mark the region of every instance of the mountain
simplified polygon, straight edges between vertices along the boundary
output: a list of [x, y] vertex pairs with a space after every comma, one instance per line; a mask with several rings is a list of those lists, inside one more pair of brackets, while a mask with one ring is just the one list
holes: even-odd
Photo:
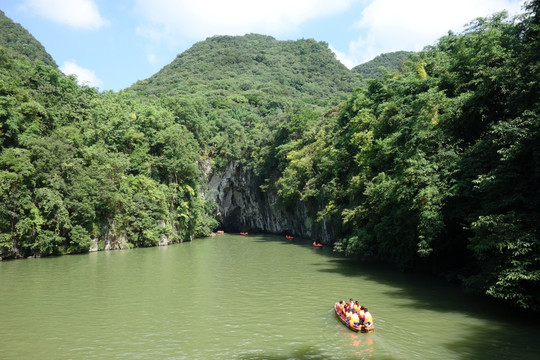
[[304, 224], [297, 219], [306, 219], [307, 210], [300, 206], [292, 211], [274, 206], [276, 198], [275, 187], [269, 185], [278, 174], [277, 170], [295, 140], [299, 140], [304, 132], [316, 133], [316, 123], [319, 115], [342, 102], [360, 82], [360, 78], [339, 62], [326, 43], [308, 39], [293, 41], [280, 41], [268, 36], [249, 34], [242, 36], [215, 36], [195, 44], [150, 78], [135, 83], [129, 90], [146, 99], [157, 98], [178, 117], [178, 121], [192, 132], [197, 140], [207, 162], [207, 177], [208, 192], [217, 204], [217, 218], [222, 229], [235, 232], [243, 230], [280, 233], [293, 231], [308, 237], [327, 233], [320, 231], [319, 224]]
[[414, 52], [402, 51], [393, 52], [382, 54], [367, 62], [359, 65], [350, 70], [353, 72], [362, 75], [364, 79], [381, 79], [383, 75], [383, 71], [380, 70], [383, 68], [387, 71], [393, 71], [398, 70], [406, 58], [410, 56]]
[[38, 41], [25, 29], [19, 24], [14, 22], [10, 19], [0, 10], [0, 47], [11, 49], [16, 53], [27, 57], [32, 60], [41, 60], [44, 64], [57, 67], [57, 65], [50, 54], [47, 53], [43, 45]]
[[305, 102], [325, 105], [337, 98], [342, 99], [354, 86], [356, 77], [336, 59], [326, 43], [308, 39], [293, 41], [278, 41], [272, 37], [255, 34], [249, 34], [242, 36], [215, 36], [198, 43], [178, 56], [175, 60], [148, 79], [136, 83], [130, 88], [142, 94], [156, 96], [199, 93], [210, 94], [252, 94], [256, 92], [283, 97], [301, 99]]

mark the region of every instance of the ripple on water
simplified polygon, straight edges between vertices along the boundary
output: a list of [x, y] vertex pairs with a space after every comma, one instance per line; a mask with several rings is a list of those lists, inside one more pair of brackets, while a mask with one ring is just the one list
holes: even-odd
[[[280, 237], [223, 235], [218, 239], [204, 239], [164, 248], [141, 249], [26, 261], [0, 262], [0, 300], [3, 322], [0, 331], [0, 347], [5, 358], [26, 359], [110, 358], [211, 359], [360, 359], [364, 358], [387, 359], [493, 359], [536, 359], [540, 351], [538, 326], [526, 321], [515, 321], [511, 334], [504, 334], [505, 325], [499, 317], [500, 313], [483, 309], [456, 289], [424, 278], [358, 265], [323, 248], [315, 251], [308, 240], [298, 239], [288, 242]], [[370, 308], [375, 318], [376, 330], [374, 334], [356, 334], [345, 328], [336, 318], [332, 307], [335, 301], [355, 297]]]

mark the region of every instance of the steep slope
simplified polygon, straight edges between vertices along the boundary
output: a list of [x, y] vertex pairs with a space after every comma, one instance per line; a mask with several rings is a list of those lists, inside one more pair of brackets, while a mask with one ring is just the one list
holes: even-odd
[[398, 51], [396, 52], [386, 53], [379, 55], [370, 61], [359, 65], [350, 70], [353, 72], [362, 75], [364, 79], [381, 79], [383, 74], [382, 69], [388, 71], [394, 71], [399, 69], [405, 59], [410, 56], [414, 52], [402, 51]]
[[338, 61], [325, 43], [312, 40], [279, 41], [269, 36], [250, 34], [243, 36], [215, 36], [198, 43], [180, 55], [170, 64], [148, 79], [135, 83], [131, 89], [143, 94], [156, 96], [199, 93], [227, 95], [233, 93], [243, 94], [258, 91], [268, 95], [274, 95], [301, 99], [305, 102], [322, 105], [337, 98], [341, 98], [354, 87], [355, 76]]
[[275, 204], [277, 197], [271, 180], [279, 174], [276, 148], [282, 146], [281, 156], [286, 156], [285, 148], [308, 128], [307, 122], [313, 122], [320, 114], [343, 101], [353, 88], [360, 85], [359, 78], [338, 61], [326, 43], [311, 40], [279, 41], [269, 36], [250, 34], [243, 36], [216, 36], [196, 44], [152, 77], [134, 84], [129, 90], [145, 98], [158, 98], [178, 116], [178, 121], [192, 131], [208, 157], [206, 169], [209, 196], [217, 202], [216, 216], [222, 227], [229, 231], [293, 232], [309, 237], [316, 233], [319, 238], [327, 239], [327, 231], [318, 231], [320, 224], [305, 223], [309, 209], [300, 204], [289, 204], [288, 210]]
[[48, 54], [42, 44], [38, 41], [25, 29], [19, 24], [15, 23], [10, 19], [0, 10], [0, 46], [11, 50], [18, 54], [23, 55], [32, 60], [39, 60], [48, 65], [55, 67], [57, 67], [57, 65], [49, 53]]
[[[141, 100], [126, 92], [112, 92], [98, 93], [97, 89], [78, 85], [72, 77], [66, 76], [57, 68], [23, 55], [8, 47], [0, 46], [0, 259], [80, 253], [96, 250], [161, 245], [207, 235], [216, 227], [215, 221], [207, 216], [206, 203], [200, 196], [202, 177], [197, 166], [201, 152], [191, 132], [179, 123], [172, 113], [150, 99]], [[23, 32], [23, 39], [19, 42], [17, 33], [13, 33], [12, 44], [28, 44], [28, 34]]]

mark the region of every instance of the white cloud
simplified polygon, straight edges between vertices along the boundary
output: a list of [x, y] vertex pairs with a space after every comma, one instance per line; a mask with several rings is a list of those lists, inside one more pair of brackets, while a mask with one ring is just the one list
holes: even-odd
[[154, 39], [158, 37], [162, 40], [166, 40], [165, 37], [177, 38], [200, 39], [215, 35], [242, 35], [246, 33], [257, 32], [272, 35], [279, 35], [295, 29], [301, 24], [309, 20], [342, 12], [348, 8], [354, 3], [363, 0], [334, 0], [330, 2], [326, 0], [202, 0], [195, 1], [188, 0], [137, 0], [135, 10], [147, 20], [147, 24], [138, 29], [138, 33], [146, 35]]
[[147, 61], [151, 64], [155, 64], [159, 61], [158, 60], [155, 54], [153, 53], [147, 53]]
[[28, 9], [35, 12], [41, 16], [61, 25], [66, 25], [73, 28], [81, 29], [96, 30], [104, 26], [108, 25], [108, 21], [102, 18], [96, 5], [93, 0], [26, 0], [25, 4], [23, 8]]
[[478, 17], [485, 17], [505, 9], [512, 15], [520, 12], [522, 0], [416, 0], [373, 0], [363, 11], [360, 19], [354, 26], [363, 33], [357, 39], [350, 42], [348, 60], [354, 59], [357, 65], [373, 58], [377, 55], [386, 52], [402, 50], [419, 51], [425, 46], [434, 44], [441, 37], [447, 34], [449, 30], [460, 32], [464, 30], [463, 26]]
[[330, 50], [333, 51], [337, 59], [348, 68], [351, 69], [355, 66], [358, 65], [355, 59], [343, 52], [341, 52], [329, 45]]
[[95, 87], [99, 88], [103, 85], [103, 81], [96, 76], [94, 71], [78, 66], [75, 61], [67, 61], [59, 68], [63, 73], [67, 75], [73, 75], [77, 76], [78, 82], [81, 85], [86, 85], [91, 87]]

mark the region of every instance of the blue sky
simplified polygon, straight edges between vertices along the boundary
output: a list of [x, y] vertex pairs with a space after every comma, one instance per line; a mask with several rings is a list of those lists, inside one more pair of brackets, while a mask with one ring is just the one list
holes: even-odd
[[279, 40], [294, 40], [306, 38], [327, 42], [338, 58], [349, 68], [369, 60], [381, 53], [400, 50], [420, 51], [425, 45], [432, 45], [449, 31], [462, 32], [465, 24], [477, 17], [483, 17], [504, 10], [513, 15], [521, 12], [522, 0], [265, 0], [0, 0], [0, 9], [15, 22], [20, 24], [42, 43], [64, 72], [76, 74], [80, 82], [105, 90], [118, 90], [128, 87], [136, 81], [150, 77], [195, 43], [215, 35], [242, 35], [248, 33], [258, 33], [272, 36]]

